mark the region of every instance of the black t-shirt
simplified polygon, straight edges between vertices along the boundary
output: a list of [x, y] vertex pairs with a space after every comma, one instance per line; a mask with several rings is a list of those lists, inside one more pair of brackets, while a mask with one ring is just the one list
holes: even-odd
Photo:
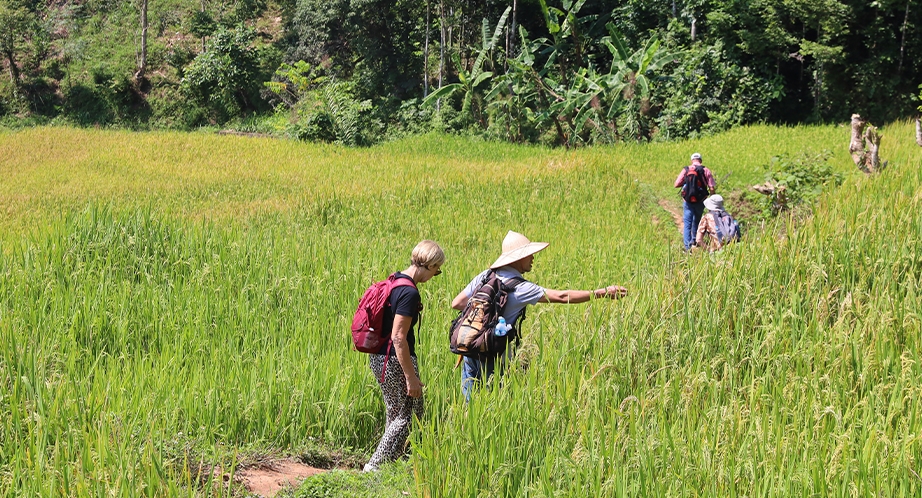
[[[421, 297], [417, 289], [413, 286], [401, 286], [399, 287], [394, 287], [390, 295], [389, 301], [389, 305], [385, 306], [382, 325], [383, 330], [388, 332], [388, 337], [393, 330], [394, 316], [395, 314], [403, 316], [412, 317], [411, 327], [407, 334], [407, 340], [411, 356], [415, 356], [415, 340], [414, 329], [419, 319], [420, 312], [422, 308], [421, 301]], [[387, 354], [390, 345], [390, 354], [395, 354], [395, 350], [390, 342], [389, 342], [379, 350], [379, 354]], [[400, 272], [394, 274], [397, 279], [402, 278], [412, 280], [410, 277]]]

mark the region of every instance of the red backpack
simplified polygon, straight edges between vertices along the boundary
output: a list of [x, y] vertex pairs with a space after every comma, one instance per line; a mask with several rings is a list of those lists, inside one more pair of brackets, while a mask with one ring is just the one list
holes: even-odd
[[685, 168], [686, 174], [683, 187], [680, 192], [681, 197], [687, 202], [694, 204], [699, 203], [709, 196], [709, 192], [707, 186], [704, 169], [702, 166], [691, 165]]
[[393, 273], [385, 280], [374, 283], [366, 290], [360, 300], [351, 325], [354, 348], [361, 352], [373, 354], [377, 354], [390, 339], [390, 331], [382, 330], [384, 309], [389, 303], [389, 297], [393, 288], [403, 286], [411, 286], [416, 287], [414, 282], [407, 278], [396, 278]]

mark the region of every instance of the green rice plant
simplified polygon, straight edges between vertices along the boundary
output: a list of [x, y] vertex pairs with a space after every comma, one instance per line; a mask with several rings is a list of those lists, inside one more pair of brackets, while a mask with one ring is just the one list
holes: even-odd
[[[677, 202], [671, 183], [691, 152], [701, 152], [718, 177], [733, 172], [720, 188], [738, 189], [759, 181], [768, 158], [814, 148], [842, 149], [848, 131], [839, 127], [746, 128], [692, 142], [622, 146], [566, 152], [431, 135], [360, 150], [245, 137], [44, 128], [0, 133], [0, 210], [0, 383], [0, 494], [14, 496], [227, 496], [240, 493], [217, 472], [233, 473], [250, 454], [271, 450], [295, 453], [318, 444], [370, 453], [380, 436], [384, 409], [365, 355], [352, 351], [346, 330], [358, 298], [367, 285], [408, 264], [409, 252], [422, 237], [439, 241], [448, 253], [443, 275], [421, 287], [425, 309], [417, 347], [426, 394], [426, 414], [413, 430], [410, 461], [385, 470], [381, 482], [410, 478], [417, 496], [719, 496], [861, 495], [916, 496], [920, 493], [920, 287], [922, 283], [922, 176], [909, 122], [887, 128], [888, 171], [871, 179], [857, 173], [845, 154], [834, 153], [828, 164], [846, 180], [834, 191], [821, 194], [809, 218], [768, 223], [720, 253], [685, 255], [659, 201]], [[509, 228], [552, 244], [538, 256], [531, 279], [550, 288], [593, 288], [605, 283], [625, 284], [632, 292], [626, 299], [571, 306], [536, 306], [529, 314], [516, 366], [465, 405], [447, 344], [448, 303], [471, 278], [494, 260]], [[300, 496], [362, 480], [332, 476], [304, 484]]]

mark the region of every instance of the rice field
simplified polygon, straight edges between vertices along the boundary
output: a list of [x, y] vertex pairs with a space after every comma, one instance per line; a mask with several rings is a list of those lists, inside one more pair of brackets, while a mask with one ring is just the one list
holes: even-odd
[[[512, 146], [444, 136], [424, 136], [362, 150], [230, 136], [44, 128], [0, 133], [0, 492], [12, 496], [239, 496], [243, 491], [211, 480], [213, 466], [232, 472], [240, 461], [267, 450], [298, 454], [318, 444], [370, 455], [380, 436], [384, 410], [365, 355], [352, 351], [348, 330], [355, 304], [368, 284], [406, 266], [412, 246], [425, 237], [438, 241], [447, 253], [444, 274], [420, 287], [426, 307], [418, 346], [427, 413], [411, 434], [409, 491], [416, 496], [919, 496], [922, 492], [922, 445], [920, 339], [922, 324], [922, 153], [907, 122], [883, 128], [882, 155], [891, 166], [871, 179], [857, 172], [847, 154], [848, 127], [750, 127], [691, 142], [636, 145], [568, 151]], [[568, 306], [539, 305], [529, 311], [516, 370], [465, 406], [447, 340], [451, 297], [499, 255], [501, 239], [509, 228], [550, 244], [527, 276], [545, 287], [582, 289], [618, 283], [631, 289], [627, 299]], [[726, 193], [762, 181], [772, 155], [832, 149], [832, 165], [847, 177], [843, 186], [823, 196], [805, 221], [750, 225], [743, 242], [717, 254], [681, 254], [681, 237], [658, 201], [680, 204], [671, 183], [691, 152], [701, 152]]]

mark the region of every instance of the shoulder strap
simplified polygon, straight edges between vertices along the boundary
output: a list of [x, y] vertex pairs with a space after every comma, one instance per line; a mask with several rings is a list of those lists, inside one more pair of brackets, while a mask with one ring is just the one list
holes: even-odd
[[513, 290], [526, 281], [523, 277], [513, 277], [508, 279], [502, 284], [510, 290]]
[[388, 281], [391, 289], [398, 287], [405, 286], [411, 286], [417, 289], [416, 283], [409, 276], [403, 275], [399, 276], [395, 273], [389, 276]]

